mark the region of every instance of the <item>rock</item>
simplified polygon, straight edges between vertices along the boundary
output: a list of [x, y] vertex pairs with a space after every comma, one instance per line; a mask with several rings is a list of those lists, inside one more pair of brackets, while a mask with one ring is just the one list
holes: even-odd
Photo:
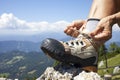
[[83, 71], [83, 69], [76, 67], [73, 65], [60, 64], [60, 65], [55, 66], [57, 67], [48, 67], [42, 75], [38, 78], [35, 80], [101, 80], [101, 78], [97, 73], [91, 72], [87, 72]]
[[104, 66], [104, 61], [103, 60], [99, 62], [101, 63], [98, 64], [98, 67], [100, 67]]
[[119, 73], [120, 71], [120, 66], [116, 66], [113, 71], [113, 74]]
[[79, 75], [75, 76], [73, 80], [101, 80], [101, 78], [97, 73], [91, 72], [87, 73], [89, 72], [82, 71]]
[[40, 75], [42, 76], [38, 79], [36, 80], [70, 80], [72, 78], [72, 74], [67, 73], [67, 72], [63, 74], [62, 74], [58, 71], [54, 70], [54, 68], [52, 67], [48, 67], [43, 75]]

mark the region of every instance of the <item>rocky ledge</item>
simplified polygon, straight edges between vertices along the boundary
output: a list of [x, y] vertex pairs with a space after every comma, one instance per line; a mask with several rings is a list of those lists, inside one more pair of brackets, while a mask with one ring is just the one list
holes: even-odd
[[80, 68], [78, 68], [72, 65], [60, 64], [60, 65], [55, 66], [57, 67], [48, 67], [42, 75], [38, 78], [35, 80], [102, 80], [102, 79], [97, 73], [91, 72], [87, 72]]

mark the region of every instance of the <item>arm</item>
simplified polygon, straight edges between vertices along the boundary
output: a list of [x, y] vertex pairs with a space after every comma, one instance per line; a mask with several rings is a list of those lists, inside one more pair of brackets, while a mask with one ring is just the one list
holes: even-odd
[[94, 0], [93, 5], [92, 7], [88, 18], [97, 18], [101, 19], [97, 26], [95, 30], [90, 33], [90, 36], [96, 41], [101, 41], [101, 43], [103, 43], [110, 39], [112, 36], [112, 26], [117, 23], [118, 23], [119, 27], [120, 25], [120, 11], [119, 13], [120, 9], [120, 0]]
[[98, 24], [96, 29], [90, 33], [91, 37], [95, 40], [97, 41], [101, 41], [101, 43], [103, 43], [110, 39], [112, 36], [112, 26], [117, 23], [119, 26], [120, 24], [120, 12], [119, 12], [117, 13], [116, 13], [112, 15], [110, 15], [106, 17], [101, 19], [101, 20]]
[[115, 18], [116, 21], [115, 24], [116, 22], [119, 26], [120, 28], [120, 12], [117, 13], [113, 15]]
[[[120, 10], [120, 8], [119, 10], [120, 6], [119, 3], [120, 5], [120, 0], [93, 0], [93, 4], [92, 4], [88, 18], [94, 18], [101, 19], [101, 23], [101, 24], [99, 22], [99, 25], [101, 25], [103, 21], [104, 23], [105, 19], [102, 18], [106, 18], [104, 17], [106, 17], [114, 14]], [[86, 22], [87, 21], [83, 20], [81, 21], [75, 21], [69, 25], [67, 27], [64, 32], [69, 35], [74, 36], [72, 37], [77, 37], [79, 33], [77, 31], [76, 33], [76, 28], [78, 30], [82, 28], [83, 29], [84, 29]], [[98, 31], [95, 30], [94, 32], [90, 33], [92, 37], [98, 34]], [[113, 30], [109, 29], [109, 30], [111, 30], [106, 33], [111, 35], [108, 36], [110, 37], [105, 40], [107, 40], [111, 38], [112, 31]], [[112, 23], [112, 20], [113, 16], [112, 18], [110, 17], [109, 17], [106, 19], [107, 21], [108, 20], [109, 23], [109, 19], [110, 18], [110, 19]], [[98, 39], [94, 37], [95, 39], [96, 40], [100, 40]], [[101, 37], [100, 37], [101, 39], [103, 38]], [[102, 19], [104, 20], [102, 21]]]

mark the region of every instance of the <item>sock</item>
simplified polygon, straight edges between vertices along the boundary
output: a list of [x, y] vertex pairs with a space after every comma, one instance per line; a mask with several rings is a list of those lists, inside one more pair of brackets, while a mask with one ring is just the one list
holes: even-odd
[[100, 20], [101, 19], [89, 18], [87, 21], [87, 23], [85, 29], [84, 28], [83, 33], [87, 33], [87, 34], [94, 30], [95, 29], [97, 25]]

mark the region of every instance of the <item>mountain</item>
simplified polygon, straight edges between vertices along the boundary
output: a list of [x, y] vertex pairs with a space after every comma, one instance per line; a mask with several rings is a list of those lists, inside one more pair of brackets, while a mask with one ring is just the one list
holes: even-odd
[[14, 36], [16, 35], [9, 36], [11, 35], [7, 36], [0, 36], [1, 40], [0, 41], [0, 53], [3, 52], [11, 51], [16, 50], [22, 51], [26, 52], [37, 51], [39, 52], [40, 50], [40, 46], [43, 40], [47, 38], [53, 38], [59, 40], [64, 40], [62, 41], [70, 40], [70, 36], [66, 36], [66, 34], [56, 33], [47, 33], [45, 34], [44, 32], [43, 34], [37, 35], [28, 35], [20, 36], [22, 35]]
[[[41, 42], [37, 42], [27, 41], [15, 41], [11, 40], [13, 41], [0, 41], [0, 53], [10, 51], [17, 50], [27, 52], [35, 51], [40, 52], [41, 50], [40, 51], [40, 46], [42, 42], [42, 39]], [[113, 42], [115, 42], [119, 47], [120, 45], [120, 41], [115, 41], [112, 39], [108, 41], [107, 41], [105, 45], [106, 45], [107, 48], [109, 48], [109, 45]], [[73, 38], [70, 37], [68, 36], [60, 39], [57, 40], [68, 41]]]
[[40, 33], [36, 34], [33, 34], [29, 35], [25, 34], [27, 35], [13, 35], [9, 34], [5, 35], [0, 35], [0, 41], [27, 41], [36, 42], [40, 42], [46, 38], [51, 38], [58, 39], [58, 40], [63, 38], [68, 36], [65, 34], [63, 33], [65, 32], [60, 33], [56, 32], [46, 32], [42, 33], [38, 34]]
[[0, 76], [3, 75], [7, 76], [9, 78], [13, 79], [18, 78], [20, 80], [28, 80], [25, 78], [28, 78], [39, 77], [43, 72], [46, 68], [46, 67], [54, 65], [53, 64], [53, 60], [49, 58], [41, 52], [30, 52], [26, 53], [28, 52], [18, 51], [12, 51], [8, 52], [2, 53], [0, 55]]
[[27, 52], [35, 51], [39, 52], [40, 50], [40, 46], [41, 42], [37, 42], [25, 41], [0, 41], [0, 54], [2, 52], [6, 52], [16, 50]]

